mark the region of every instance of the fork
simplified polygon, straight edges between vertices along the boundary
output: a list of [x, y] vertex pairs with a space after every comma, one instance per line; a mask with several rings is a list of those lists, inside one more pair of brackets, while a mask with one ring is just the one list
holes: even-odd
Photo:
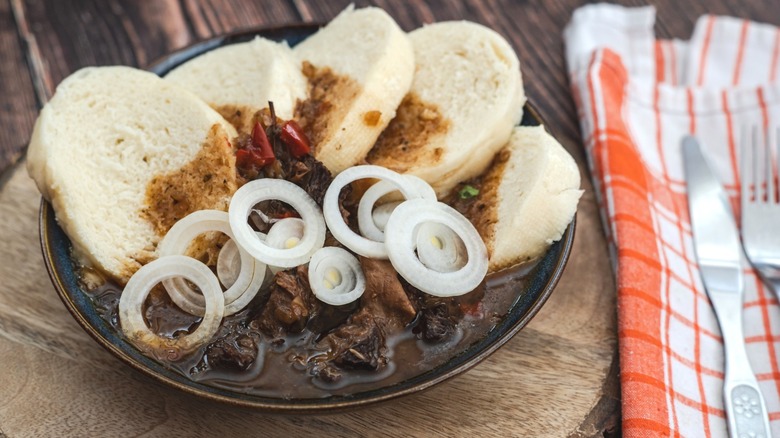
[[776, 193], [773, 161], [779, 167], [780, 165], [780, 127], [777, 129], [775, 139], [777, 160], [773, 160], [772, 148], [768, 137], [760, 141], [758, 129], [754, 126], [751, 130], [743, 129], [741, 147], [741, 224], [743, 246], [749, 260], [765, 284], [771, 287], [777, 297], [780, 292], [780, 205], [776, 198]]

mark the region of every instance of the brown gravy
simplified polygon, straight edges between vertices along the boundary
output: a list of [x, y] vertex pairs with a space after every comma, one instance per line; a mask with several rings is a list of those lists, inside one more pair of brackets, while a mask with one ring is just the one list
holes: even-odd
[[[321, 335], [307, 328], [299, 333], [285, 335], [283, 343], [274, 342], [262, 333], [257, 332], [250, 334], [256, 338], [259, 350], [256, 360], [245, 370], [199, 370], [206, 347], [179, 361], [168, 361], [163, 358], [156, 358], [164, 365], [193, 380], [207, 385], [232, 391], [274, 398], [321, 398], [333, 395], [345, 395], [385, 387], [408, 379], [440, 366], [486, 336], [504, 317], [515, 301], [522, 296], [529, 273], [533, 271], [535, 264], [528, 264], [508, 269], [488, 276], [482, 298], [471, 306], [471, 310], [458, 321], [454, 335], [438, 343], [433, 343], [419, 339], [415, 332], [419, 324], [418, 320], [392, 333], [386, 333], [388, 365], [376, 371], [354, 370], [344, 371], [343, 378], [332, 384], [309, 374], [305, 361], [317, 348], [317, 340]], [[169, 336], [181, 331], [187, 332], [196, 329], [199, 319], [177, 308], [159, 286], [152, 291], [143, 311], [151, 328], [160, 335]], [[121, 335], [117, 312], [121, 288], [112, 282], [106, 282], [88, 293], [101, 317]], [[247, 319], [251, 309], [244, 310], [223, 320], [223, 327]]]

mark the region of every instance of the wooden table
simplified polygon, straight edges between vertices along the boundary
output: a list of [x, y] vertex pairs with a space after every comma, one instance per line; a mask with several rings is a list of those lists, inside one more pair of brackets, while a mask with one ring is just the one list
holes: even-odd
[[[565, 275], [551, 299], [531, 324], [492, 357], [464, 375], [424, 393], [349, 414], [302, 417], [269, 416], [206, 403], [157, 385], [104, 352], [78, 327], [61, 304], [46, 276], [37, 242], [38, 194], [23, 168], [22, 158], [38, 109], [65, 76], [85, 65], [125, 64], [142, 67], [170, 51], [199, 40], [241, 28], [329, 20], [350, 1], [319, 2], [304, 0], [276, 1], [110, 1], [0, 0], [0, 229], [4, 245], [0, 261], [0, 437], [45, 436], [123, 436], [324, 435], [345, 436], [390, 433], [394, 435], [597, 436], [619, 432], [619, 395], [616, 335], [615, 288], [591, 183], [584, 177], [585, 194], [579, 208], [579, 221], [574, 251]], [[488, 25], [509, 39], [520, 56], [527, 94], [587, 175], [563, 59], [561, 32], [579, 1], [443, 0], [407, 4], [380, 0], [372, 3], [385, 8], [406, 31], [436, 20], [467, 19]], [[780, 24], [780, 6], [775, 0], [755, 1], [730, 6], [726, 0], [658, 1], [659, 36], [687, 38], [697, 17], [706, 12], [747, 17]]]

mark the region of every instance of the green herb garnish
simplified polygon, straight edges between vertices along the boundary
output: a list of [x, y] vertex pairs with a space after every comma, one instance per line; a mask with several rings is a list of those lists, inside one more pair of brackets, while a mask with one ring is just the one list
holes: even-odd
[[469, 199], [474, 197], [478, 195], [480, 190], [470, 185], [465, 185], [464, 187], [459, 190], [458, 195], [460, 199]]

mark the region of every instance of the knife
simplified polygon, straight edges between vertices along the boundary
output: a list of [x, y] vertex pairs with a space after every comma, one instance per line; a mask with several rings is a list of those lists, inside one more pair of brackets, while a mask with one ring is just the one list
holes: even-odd
[[742, 324], [743, 285], [741, 257], [742, 253], [737, 227], [729, 206], [726, 195], [719, 181], [714, 174], [694, 137], [686, 136], [682, 142], [683, 159], [687, 185], [690, 218], [695, 252], [697, 258], [702, 281], [714, 308], [724, 342], [725, 354], [724, 402], [726, 409], [730, 437], [755, 436], [771, 437], [765, 403], [748, 359], [745, 347]]

